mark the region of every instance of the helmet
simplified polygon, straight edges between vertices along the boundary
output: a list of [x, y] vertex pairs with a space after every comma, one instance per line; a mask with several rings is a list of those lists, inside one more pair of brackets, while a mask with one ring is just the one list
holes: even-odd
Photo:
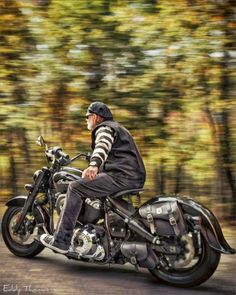
[[113, 120], [113, 116], [110, 110], [107, 105], [101, 102], [94, 102], [92, 103], [91, 103], [87, 110], [86, 116], [92, 113], [96, 114], [102, 117], [106, 120]]

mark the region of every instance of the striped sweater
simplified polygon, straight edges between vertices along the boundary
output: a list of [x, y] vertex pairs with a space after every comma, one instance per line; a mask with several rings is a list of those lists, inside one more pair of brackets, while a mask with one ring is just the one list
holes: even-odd
[[95, 135], [95, 147], [93, 151], [92, 155], [90, 159], [90, 165], [99, 167], [103, 165], [105, 162], [112, 147], [114, 140], [115, 133], [113, 129], [112, 129], [108, 126], [102, 126], [96, 130]]

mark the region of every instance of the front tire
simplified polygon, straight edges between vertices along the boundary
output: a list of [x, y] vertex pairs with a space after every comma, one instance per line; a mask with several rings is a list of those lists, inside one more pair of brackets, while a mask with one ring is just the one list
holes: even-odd
[[2, 236], [5, 243], [7, 247], [14, 255], [27, 258], [33, 257], [39, 254], [44, 248], [44, 246], [39, 243], [32, 238], [32, 234], [28, 233], [23, 236], [17, 235], [14, 234], [12, 230], [12, 226], [15, 220], [22, 209], [22, 207], [9, 207], [6, 211], [3, 217], [2, 222], [1, 231], [2, 229]]
[[218, 265], [220, 260], [221, 254], [210, 247], [204, 238], [202, 236], [202, 250], [201, 254], [199, 254], [198, 258], [198, 262], [193, 266], [186, 269], [174, 269], [168, 270], [164, 268], [149, 270], [151, 274], [159, 280], [171, 285], [179, 287], [185, 287], [183, 288], [193, 287], [201, 284], [206, 281], [212, 276], [216, 269]]

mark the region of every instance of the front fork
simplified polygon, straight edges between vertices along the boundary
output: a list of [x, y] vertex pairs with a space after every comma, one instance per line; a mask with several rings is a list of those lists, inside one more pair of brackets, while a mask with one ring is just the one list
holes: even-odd
[[[35, 204], [35, 200], [37, 195], [39, 191], [39, 189], [43, 182], [43, 178], [48, 177], [49, 170], [47, 168], [43, 168], [42, 171], [44, 172], [40, 174], [35, 182], [35, 183], [32, 190], [30, 191], [23, 208], [19, 216], [16, 221], [16, 223], [13, 227], [14, 234], [15, 233], [17, 233], [20, 229], [26, 217], [27, 213], [32, 212], [33, 210], [33, 205]], [[53, 199], [50, 191], [49, 188], [47, 192], [46, 192], [48, 200], [49, 200], [49, 212], [46, 212], [46, 210], [44, 210], [48, 216], [49, 218], [49, 232], [53, 234], [54, 229], [53, 212]]]

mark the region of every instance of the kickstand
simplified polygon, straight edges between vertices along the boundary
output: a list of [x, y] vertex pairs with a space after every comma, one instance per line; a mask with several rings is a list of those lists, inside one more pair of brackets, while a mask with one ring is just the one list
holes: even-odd
[[134, 264], [135, 269], [138, 273], [139, 269], [138, 264]]
[[134, 265], [136, 271], [138, 271], [139, 270], [136, 258], [134, 255], [132, 258], [131, 256], [131, 264]]

